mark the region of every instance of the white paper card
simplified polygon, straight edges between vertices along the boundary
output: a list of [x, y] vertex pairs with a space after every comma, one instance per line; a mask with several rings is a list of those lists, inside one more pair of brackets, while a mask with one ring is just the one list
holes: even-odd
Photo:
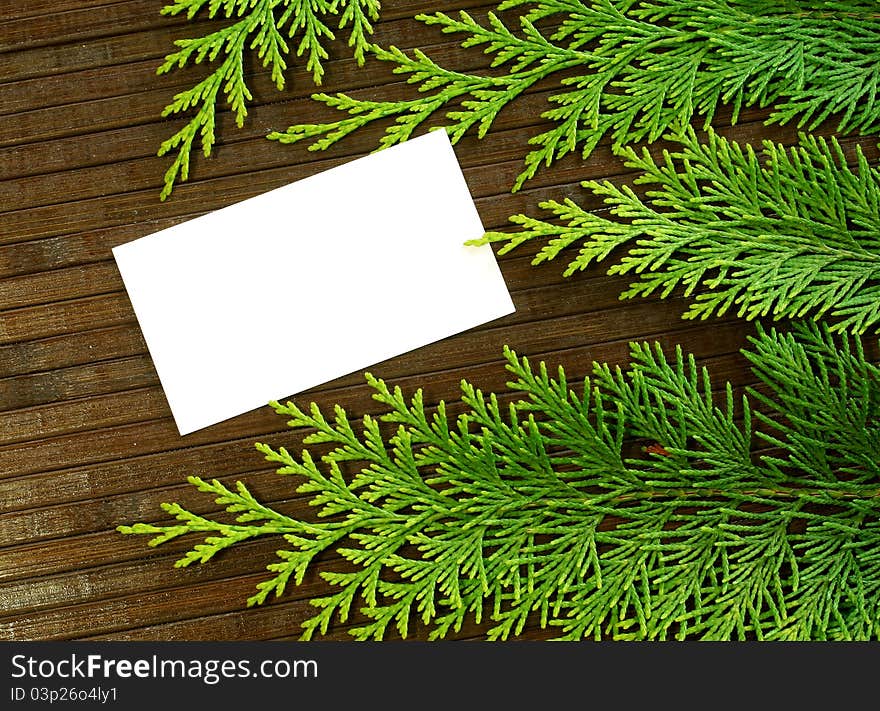
[[186, 434], [470, 328], [513, 312], [514, 308], [491, 248], [464, 246], [464, 241], [482, 236], [484, 230], [445, 131], [439, 130], [117, 247], [113, 251], [180, 433]]

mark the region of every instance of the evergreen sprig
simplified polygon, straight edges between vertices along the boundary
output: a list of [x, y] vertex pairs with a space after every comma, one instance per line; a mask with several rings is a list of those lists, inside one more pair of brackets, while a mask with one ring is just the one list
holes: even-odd
[[170, 504], [163, 508], [179, 521], [172, 525], [135, 524], [120, 531], [152, 535], [152, 546], [191, 532], [208, 536], [177, 563], [204, 562], [244, 538], [282, 534], [287, 544], [249, 604], [282, 592], [290, 580], [299, 583], [319, 553], [335, 548], [345, 563], [321, 574], [336, 592], [312, 601], [318, 613], [304, 624], [306, 638], [325, 632], [332, 621], [346, 622], [358, 607], [362, 616], [352, 633], [357, 639], [382, 638], [394, 629], [405, 636], [413, 618], [432, 625], [435, 638], [459, 629], [467, 617], [492, 619], [491, 638], [508, 638], [533, 622], [558, 628], [560, 638], [874, 639], [880, 636], [880, 471], [876, 457], [880, 440], [880, 370], [867, 360], [860, 344], [810, 323], [789, 334], [759, 329], [747, 355], [762, 386], [739, 399], [729, 383], [717, 393], [707, 371], [679, 350], [669, 359], [657, 345], [632, 344], [632, 364], [625, 370], [597, 364], [581, 390], [570, 387], [561, 368], [556, 376], [505, 350], [515, 399], [508, 405], [462, 381], [464, 413], [452, 418], [443, 404], [429, 413], [419, 391], [411, 398], [368, 375], [375, 399], [389, 411], [378, 420], [367, 416], [356, 429], [339, 406], [328, 418], [313, 404], [309, 410], [274, 403], [292, 427], [310, 428], [304, 442], [330, 451], [316, 461], [306, 448], [300, 456], [261, 444], [257, 448], [286, 475], [296, 476], [319, 516], [310, 522], [283, 515], [258, 503], [241, 482], [234, 491], [217, 481], [190, 480], [238, 518], [226, 524]]
[[[706, 0], [697, 4], [688, 0], [507, 0], [499, 11], [528, 5], [517, 34], [492, 12], [484, 25], [462, 11], [457, 19], [438, 12], [416, 18], [447, 33], [465, 34], [464, 47], [483, 47], [501, 73], [471, 74], [447, 70], [416, 49], [410, 56], [396, 48], [373, 47], [376, 58], [396, 64], [394, 71], [419, 87], [419, 97], [397, 101], [362, 100], [343, 94], [316, 94], [313, 98], [349, 115], [345, 119], [321, 124], [299, 124], [268, 136], [283, 143], [314, 140], [309, 149], [324, 149], [372, 121], [395, 117], [379, 144], [383, 147], [404, 141], [436, 112], [445, 111], [445, 126], [454, 142], [474, 125], [480, 138], [486, 134], [500, 110], [545, 78], [559, 75], [560, 92], [550, 97], [551, 107], [541, 115], [555, 125], [529, 141], [534, 145], [514, 186], [515, 191], [541, 167], [579, 148], [585, 159], [606, 134], [615, 147], [658, 137], [701, 116], [707, 128], [721, 103], [731, 106], [734, 124], [743, 108], [775, 106], [770, 122], [797, 121], [800, 127], [814, 127], [834, 114], [840, 131], [870, 133], [880, 128], [880, 13], [874, 0]], [[539, 29], [553, 23], [556, 30]]]
[[306, 69], [311, 72], [315, 83], [320, 85], [324, 71], [322, 61], [328, 57], [324, 44], [335, 37], [328, 24], [330, 16], [339, 15], [338, 29], [348, 28], [348, 41], [359, 64], [363, 64], [372, 28], [371, 23], [379, 17], [380, 0], [175, 0], [162, 9], [162, 14], [173, 15], [184, 13], [191, 21], [200, 11], [212, 19], [222, 17], [236, 21], [201, 37], [176, 41], [177, 50], [166, 56], [157, 73], [162, 74], [191, 63], [214, 62], [215, 66], [208, 75], [193, 87], [178, 93], [162, 112], [162, 117], [197, 109], [185, 126], [161, 144], [158, 156], [177, 150], [175, 159], [165, 174], [161, 199], [168, 198], [176, 181], [188, 179], [191, 152], [196, 138], [200, 138], [204, 156], [209, 156], [216, 140], [215, 131], [217, 104], [225, 96], [235, 116], [236, 124], [241, 127], [247, 114], [247, 102], [253, 97], [245, 81], [245, 52], [253, 50], [263, 66], [271, 68], [271, 79], [279, 90], [283, 89], [288, 58], [293, 50], [287, 40], [294, 40], [296, 56], [306, 56]]
[[613, 219], [583, 209], [572, 200], [543, 202], [541, 206], [553, 214], [553, 222], [517, 215], [510, 219], [521, 227], [514, 233], [490, 232], [481, 241], [503, 241], [502, 254], [532, 239], [546, 242], [532, 261], [536, 264], [568, 254], [567, 276], [624, 249], [624, 257], [608, 269], [608, 274], [634, 274], [638, 278], [621, 295], [621, 299], [658, 293], [664, 297], [680, 286], [687, 296], [702, 287], [683, 317], [700, 319], [734, 310], [741, 317], [835, 317], [834, 329], [862, 332], [877, 329], [880, 318], [880, 169], [870, 165], [857, 145], [854, 167], [848, 166], [839, 142], [803, 134], [797, 146], [788, 147], [765, 140], [760, 152], [717, 135], [711, 129], [703, 142], [690, 129], [677, 139], [681, 148], [664, 152], [658, 161], [646, 149], [618, 148], [628, 167], [643, 171], [634, 183], [651, 186], [643, 200], [627, 185], [618, 186], [609, 181], [588, 181], [582, 184], [609, 205]]

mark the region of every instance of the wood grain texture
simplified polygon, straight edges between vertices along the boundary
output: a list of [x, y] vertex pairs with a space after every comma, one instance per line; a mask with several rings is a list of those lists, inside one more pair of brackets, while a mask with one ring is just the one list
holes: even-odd
[[[203, 567], [173, 568], [173, 561], [192, 542], [178, 541], [153, 551], [143, 538], [117, 535], [115, 525], [163, 518], [160, 502], [176, 500], [198, 511], [214, 510], [211, 501], [184, 483], [188, 473], [246, 482], [259, 497], [290, 513], [305, 510], [290, 481], [275, 475], [252, 447], [255, 439], [296, 448], [301, 440], [267, 407], [182, 438], [178, 436], [110, 251], [111, 247], [369, 153], [383, 127], [365, 129], [324, 154], [270, 143], [266, 131], [334, 116], [308, 97], [315, 89], [302, 66], [291, 67], [285, 91], [277, 92], [261, 67], [249, 71], [254, 98], [245, 127], [236, 130], [227, 110], [219, 115], [219, 142], [212, 160], [195, 159], [190, 183], [179, 185], [166, 203], [157, 198], [168, 159], [155, 157], [156, 147], [182, 124], [181, 119], [161, 119], [159, 113], [175, 92], [194, 83], [198, 68], [157, 77], [155, 69], [174, 41], [211, 26], [159, 15], [162, 0], [36, 0], [0, 8], [0, 639], [292, 639], [310, 610], [308, 599], [327, 591], [317, 573], [333, 561], [328, 555], [302, 585], [260, 609], [246, 610], [243, 604], [273, 557], [274, 541], [251, 542]], [[529, 247], [499, 259], [518, 311], [514, 315], [370, 368], [376, 374], [410, 391], [423, 386], [428, 404], [457, 397], [459, 381], [466, 377], [488, 391], [504, 389], [503, 344], [531, 358], [564, 364], [572, 379], [585, 376], [594, 360], [625, 363], [628, 339], [656, 339], [669, 349], [678, 343], [705, 361], [717, 376], [743, 385], [751, 378], [739, 351], [753, 327], [730, 318], [703, 323], [681, 321], [684, 300], [620, 302], [617, 297], [627, 280], [605, 276], [604, 267], [563, 279], [558, 263], [531, 267]], [[571, 155], [512, 195], [508, 190], [521, 167], [529, 138], [540, 132], [551, 84], [537, 86], [501, 115], [485, 141], [467, 135], [455, 148], [485, 226], [499, 229], [514, 212], [536, 214], [543, 199], [571, 197], [598, 211], [602, 207], [578, 187], [587, 178], [627, 179], [628, 173], [604, 142], [586, 163]], [[461, 70], [486, 68], [488, 58], [411, 19], [417, 12], [439, 9], [410, 1], [386, 4], [375, 41], [404, 48], [425, 47], [444, 65]], [[378, 61], [359, 69], [339, 39], [332, 44], [323, 90], [386, 98], [405, 96], [413, 90]], [[327, 406], [339, 403], [357, 416], [377, 410], [360, 373], [317, 387], [295, 399]], [[747, 111], [738, 126], [721, 132], [743, 140], [792, 140], [795, 129], [763, 126], [761, 111]], [[483, 15], [493, 6], [460, 0], [444, 2], [440, 9]], [[480, 639], [486, 628], [469, 622], [459, 637]], [[551, 634], [532, 624], [522, 637], [541, 640]], [[345, 638], [346, 629], [338, 626], [328, 637]], [[414, 637], [424, 638], [428, 630], [416, 625]]]

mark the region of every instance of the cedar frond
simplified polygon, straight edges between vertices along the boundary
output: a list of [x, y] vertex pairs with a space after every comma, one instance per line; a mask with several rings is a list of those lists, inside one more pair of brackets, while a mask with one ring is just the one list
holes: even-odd
[[613, 220], [583, 209], [572, 200], [543, 202], [541, 206], [553, 214], [552, 222], [516, 215], [510, 219], [521, 228], [514, 233], [490, 232], [481, 241], [503, 241], [502, 254], [532, 239], [546, 241], [533, 263], [568, 255], [567, 276], [624, 249], [623, 260], [609, 268], [609, 274], [635, 274], [637, 278], [620, 298], [658, 294], [665, 297], [680, 286], [686, 296], [703, 287], [683, 317], [703, 319], [733, 310], [739, 317], [834, 317], [834, 329], [859, 333], [877, 329], [880, 318], [880, 170], [870, 164], [857, 146], [854, 166], [850, 167], [838, 142], [803, 134], [798, 145], [790, 148], [766, 140], [760, 152], [717, 135], [710, 129], [705, 142], [699, 141], [692, 129], [677, 139], [682, 148], [664, 152], [660, 160], [628, 146], [618, 150], [628, 166], [643, 172], [634, 182], [650, 186], [643, 200], [627, 185], [617, 186], [608, 181], [588, 181], [583, 184], [609, 206]]
[[[246, 537], [281, 534], [287, 544], [249, 604], [259, 603], [301, 579], [317, 554], [332, 548], [344, 559], [344, 569], [321, 573], [335, 591], [312, 601], [318, 612], [304, 624], [306, 639], [361, 613], [352, 633], [357, 639], [381, 639], [394, 629], [405, 636], [413, 619], [433, 625], [435, 638], [459, 629], [467, 617], [492, 620], [490, 638], [508, 638], [531, 624], [556, 627], [563, 639], [876, 639], [880, 634], [880, 487], [880, 370], [867, 360], [859, 344], [811, 323], [787, 333], [759, 329], [747, 354], [763, 387], [740, 396], [712, 381], [707, 371], [679, 349], [670, 358], [655, 344], [633, 343], [627, 370], [598, 364], [580, 388], [570, 387], [561, 368], [556, 375], [505, 350], [515, 400], [508, 405], [462, 381], [463, 414], [451, 419], [443, 403], [429, 413], [418, 390], [412, 398], [368, 375], [375, 399], [388, 410], [379, 421], [367, 416], [356, 429], [339, 406], [329, 418], [315, 404], [305, 411], [292, 403], [273, 405], [295, 428], [308, 428], [303, 442], [329, 451], [317, 462], [306, 448], [299, 457], [261, 444], [257, 448], [286, 475], [295, 476], [319, 515], [312, 522], [281, 515], [258, 503], [241, 483], [234, 492], [218, 482], [191, 481], [237, 517], [236, 524], [221, 523], [167, 504], [177, 524], [121, 526], [121, 532], [151, 534], [153, 546], [188, 533], [208, 536], [179, 562], [203, 561]], [[631, 442], [652, 442], [639, 453]]]
[[[873, 0], [794, 1], [748, 0], [634, 0], [508, 0], [499, 10], [529, 6], [516, 32], [491, 12], [484, 24], [462, 11], [457, 18], [438, 13], [416, 17], [424, 23], [438, 26], [443, 33], [465, 34], [462, 47], [481, 47], [493, 57], [492, 68], [505, 67], [502, 73], [470, 74], [446, 70], [418, 49], [408, 54], [396, 48], [372, 47], [376, 58], [396, 65], [394, 71], [419, 87], [417, 97], [398, 101], [358, 99], [344, 94], [317, 94], [312, 97], [348, 115], [340, 120], [321, 124], [298, 124], [268, 136], [285, 144], [309, 139], [311, 150], [325, 149], [361, 127], [378, 120], [395, 118], [379, 144], [383, 147], [406, 140], [433, 115], [442, 113], [446, 129], [454, 142], [476, 125], [479, 138], [486, 134], [500, 111], [542, 80], [557, 75], [559, 89], [542, 115], [555, 126], [530, 140], [533, 147], [514, 186], [515, 191], [540, 168], [577, 149], [586, 159], [606, 135], [615, 147], [644, 140], [653, 141], [698, 117], [707, 128], [721, 105], [731, 106], [733, 124], [745, 107], [775, 106], [770, 122], [797, 121], [800, 127], [813, 128], [830, 116], [837, 116], [839, 131], [870, 133], [880, 128], [880, 14]], [[540, 29], [548, 23], [557, 26], [555, 30]]]
[[176, 41], [177, 50], [167, 55], [156, 73], [162, 74], [189, 64], [215, 63], [210, 73], [193, 87], [178, 93], [162, 112], [163, 117], [195, 109], [186, 125], [160, 145], [158, 156], [177, 150], [175, 159], [165, 174], [161, 200], [169, 196], [176, 181], [188, 179], [191, 152], [195, 141], [199, 138], [205, 157], [209, 156], [216, 141], [215, 130], [217, 105], [225, 96], [235, 116], [236, 124], [241, 127], [247, 114], [247, 103], [253, 98], [245, 79], [245, 53], [253, 51], [264, 67], [270, 68], [272, 81], [280, 91], [284, 86], [287, 59], [294, 50], [297, 57], [306, 56], [306, 69], [311, 72], [315, 83], [320, 85], [324, 70], [322, 61], [329, 57], [323, 43], [335, 37], [327, 22], [329, 17], [342, 11], [338, 24], [339, 29], [349, 28], [349, 43], [359, 64], [363, 63], [372, 30], [371, 22], [379, 18], [380, 0], [175, 0], [162, 9], [162, 14], [173, 15], [184, 13], [191, 20], [201, 12], [209, 18], [235, 19], [232, 23], [201, 37]]

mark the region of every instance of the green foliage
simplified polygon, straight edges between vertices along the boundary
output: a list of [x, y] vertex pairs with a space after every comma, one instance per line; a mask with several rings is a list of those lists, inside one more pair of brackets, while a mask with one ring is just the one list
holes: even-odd
[[814, 127], [833, 114], [839, 117], [839, 131], [871, 133], [880, 127], [880, 15], [874, 0], [706, 0], [697, 4], [689, 0], [541, 0], [507, 0], [499, 10], [532, 6], [521, 18], [518, 35], [493, 13], [483, 25], [463, 11], [458, 19], [439, 13], [416, 18], [447, 33], [464, 34], [463, 47], [483, 47], [498, 71], [470, 74], [447, 70], [416, 49], [410, 56], [395, 48], [373, 50], [378, 59], [396, 64], [394, 71], [419, 87], [419, 97], [398, 101], [377, 101], [317, 93], [314, 98], [349, 115], [332, 123], [294, 125], [269, 137], [287, 143], [314, 139], [310, 149], [324, 149], [372, 121], [396, 117], [381, 141], [382, 148], [405, 140], [421, 125], [441, 109], [453, 142], [475, 125], [481, 138], [488, 131], [499, 111], [548, 77], [556, 77], [561, 91], [550, 97], [551, 107], [541, 115], [555, 126], [530, 140], [534, 146], [514, 187], [515, 191], [541, 167], [579, 148], [585, 159], [606, 134], [614, 146], [645, 140], [652, 141], [700, 116], [707, 127], [721, 104], [731, 105], [734, 124], [744, 106], [776, 106], [770, 121]]
[[561, 638], [867, 639], [880, 637], [880, 467], [875, 456], [880, 442], [880, 369], [868, 362], [859, 345], [810, 323], [789, 334], [759, 330], [747, 355], [762, 386], [739, 399], [729, 384], [716, 393], [708, 373], [679, 350], [668, 360], [658, 346], [632, 344], [632, 364], [625, 370], [597, 364], [581, 390], [570, 387], [561, 368], [555, 376], [506, 350], [514, 400], [508, 405], [462, 381], [464, 413], [452, 418], [443, 404], [429, 413], [419, 391], [411, 398], [368, 375], [375, 399], [389, 411], [378, 420], [367, 416], [357, 430], [340, 407], [328, 418], [316, 407], [274, 404], [291, 426], [309, 428], [305, 443], [329, 450], [317, 462], [306, 448], [299, 457], [261, 444], [257, 448], [286, 475], [296, 476], [319, 516], [309, 521], [284, 516], [258, 503], [241, 482], [234, 491], [217, 481], [190, 480], [238, 518], [227, 524], [166, 504], [178, 524], [122, 526], [122, 532], [153, 535], [152, 546], [191, 532], [208, 536], [177, 564], [203, 562], [242, 539], [281, 533], [287, 545], [249, 603], [259, 603], [301, 579], [318, 554], [334, 548], [345, 561], [321, 575], [336, 591], [313, 601], [318, 613], [305, 623], [305, 638], [325, 632], [332, 621], [346, 622], [358, 607], [362, 615], [352, 633], [357, 639], [382, 638], [394, 629], [405, 636], [413, 618], [432, 625], [435, 638], [459, 629], [467, 617], [492, 619], [491, 638], [507, 638], [533, 623], [557, 627]]
[[327, 23], [330, 16], [339, 14], [338, 29], [349, 27], [349, 43], [360, 65], [369, 46], [368, 37], [372, 32], [371, 21], [378, 19], [380, 0], [175, 0], [162, 9], [162, 14], [173, 15], [185, 13], [190, 20], [202, 11], [209, 18], [235, 18], [234, 22], [200, 38], [176, 40], [178, 49], [167, 56], [157, 71], [161, 74], [191, 63], [216, 62], [210, 74], [190, 89], [178, 93], [162, 113], [164, 117], [198, 108], [186, 125], [161, 144], [159, 156], [177, 150], [176, 158], [165, 174], [161, 199], [169, 196], [177, 179], [187, 180], [190, 156], [195, 139], [199, 136], [204, 156], [210, 155], [215, 140], [216, 104], [225, 96], [240, 128], [247, 114], [246, 106], [252, 95], [246, 84], [244, 64], [246, 50], [255, 51], [263, 66], [271, 69], [271, 79], [280, 91], [284, 85], [284, 73], [292, 47], [287, 40], [294, 40], [296, 56], [306, 56], [306, 69], [312, 72], [314, 83], [320, 84], [324, 72], [322, 61], [328, 57], [323, 43], [335, 37]]
[[681, 285], [686, 296], [703, 286], [684, 318], [705, 318], [734, 310], [741, 317], [836, 317], [834, 328], [858, 333], [877, 328], [880, 317], [880, 170], [870, 165], [857, 146], [855, 167], [850, 168], [837, 141], [802, 135], [799, 146], [787, 148], [766, 140], [759, 156], [752, 147], [729, 141], [710, 131], [706, 142], [700, 142], [693, 131], [686, 132], [677, 151], [663, 151], [662, 160], [655, 160], [646, 149], [619, 148], [627, 166], [644, 172], [634, 182], [650, 186], [644, 201], [627, 185], [617, 186], [609, 181], [589, 181], [582, 184], [603, 200], [616, 220], [584, 210], [571, 200], [541, 203], [556, 218], [549, 222], [518, 215], [510, 219], [522, 228], [514, 233], [490, 232], [481, 241], [503, 241], [502, 253], [535, 238], [546, 242], [533, 260], [535, 264], [566, 254], [571, 258], [564, 274], [571, 274], [626, 248], [623, 258], [608, 269], [609, 274], [635, 274], [638, 278], [620, 297], [630, 298], [658, 292], [665, 297]]

